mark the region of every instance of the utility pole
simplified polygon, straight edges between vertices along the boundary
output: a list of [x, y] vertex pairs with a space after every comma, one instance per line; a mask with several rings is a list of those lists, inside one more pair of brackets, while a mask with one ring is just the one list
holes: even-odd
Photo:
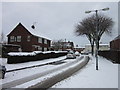
[[110, 9], [108, 8], [104, 8], [102, 9], [89, 11], [85, 11], [85, 13], [89, 13], [94, 12], [96, 13], [96, 33], [95, 37], [96, 49], [95, 55], [96, 59], [96, 70], [98, 70], [98, 53], [99, 47], [98, 43], [99, 45], [98, 34], [99, 30], [98, 25], [99, 24], [98, 17], [98, 11], [105, 11]]
[[95, 38], [96, 46], [96, 56], [95, 54], [96, 58], [96, 70], [98, 70], [98, 48], [99, 50], [98, 43], [98, 30], [99, 32], [98, 23], [98, 10], [94, 11], [96, 12], [96, 40]]

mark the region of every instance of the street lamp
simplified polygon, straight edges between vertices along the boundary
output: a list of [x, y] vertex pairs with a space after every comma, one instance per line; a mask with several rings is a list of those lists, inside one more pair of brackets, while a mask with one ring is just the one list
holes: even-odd
[[96, 46], [96, 54], [95, 52], [96, 60], [96, 70], [98, 70], [98, 47], [99, 49], [98, 45], [98, 41], [99, 43], [98, 38], [98, 30], [99, 32], [98, 23], [98, 11], [106, 11], [110, 9], [108, 8], [105, 8], [97, 10], [85, 11], [85, 13], [89, 13], [94, 12], [96, 13], [96, 34], [95, 38]]

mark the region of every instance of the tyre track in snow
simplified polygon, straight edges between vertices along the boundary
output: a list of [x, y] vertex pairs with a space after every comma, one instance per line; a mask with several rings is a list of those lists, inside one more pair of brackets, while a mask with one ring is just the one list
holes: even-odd
[[43, 81], [37, 84], [26, 89], [24, 90], [30, 90], [39, 89], [43, 89], [44, 87], [45, 90], [49, 88], [58, 82], [65, 79], [73, 74], [79, 70], [88, 63], [89, 59], [88, 55], [87, 57], [86, 55], [84, 59], [86, 60], [84, 60], [80, 63], [74, 67], [66, 70], [63, 72], [58, 74]]
[[[63, 69], [71, 65], [80, 61], [83, 57], [82, 55], [81, 57], [74, 61], [68, 63], [57, 68], [46, 71], [41, 73], [42, 72], [29, 76], [19, 79], [13, 81], [3, 84], [2, 83], [2, 88], [5, 88], [3, 89], [8, 88], [15, 87], [16, 86], [24, 83], [35, 79], [39, 78], [48, 74], [52, 73], [61, 69]], [[64, 60], [63, 59], [63, 61], [64, 61]]]

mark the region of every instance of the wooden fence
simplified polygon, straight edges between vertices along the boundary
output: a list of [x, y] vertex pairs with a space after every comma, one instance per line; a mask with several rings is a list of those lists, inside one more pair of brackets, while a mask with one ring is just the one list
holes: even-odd
[[106, 58], [114, 63], [119, 63], [120, 65], [120, 51], [111, 50], [107, 50], [105, 51], [100, 51], [99, 50], [98, 55], [102, 56]]

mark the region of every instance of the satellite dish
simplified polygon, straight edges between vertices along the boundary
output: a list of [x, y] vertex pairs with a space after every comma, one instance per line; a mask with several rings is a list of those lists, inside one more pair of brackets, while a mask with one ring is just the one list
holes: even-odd
[[35, 24], [38, 22], [34, 22], [32, 26], [30, 27], [33, 29], [35, 29]]
[[30, 27], [33, 29], [35, 29], [35, 26], [33, 25]]

